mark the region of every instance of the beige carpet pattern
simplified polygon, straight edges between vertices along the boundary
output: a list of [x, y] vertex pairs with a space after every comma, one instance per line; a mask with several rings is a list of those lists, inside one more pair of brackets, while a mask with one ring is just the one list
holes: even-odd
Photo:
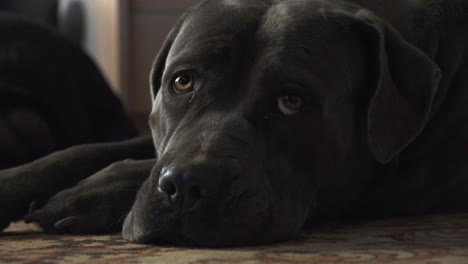
[[130, 244], [122, 240], [119, 235], [97, 236], [44, 235], [35, 226], [18, 223], [11, 226], [7, 231], [0, 235], [0, 263], [168, 263], [172, 264], [185, 263], [201, 264], [232, 263], [238, 264], [275, 263], [379, 263], [437, 264], [441, 263], [468, 264], [468, 215], [452, 215], [450, 216], [426, 216], [414, 218], [389, 220], [344, 226], [323, 228], [304, 232], [303, 236], [295, 240], [273, 245], [240, 248], [212, 249], [183, 248], [155, 245], [151, 246]]

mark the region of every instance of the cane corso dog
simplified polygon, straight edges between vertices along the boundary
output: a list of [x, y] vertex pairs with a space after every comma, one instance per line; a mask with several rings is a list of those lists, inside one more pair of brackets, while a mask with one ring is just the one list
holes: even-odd
[[298, 235], [303, 227], [338, 219], [401, 216], [425, 213], [468, 212], [468, 106], [468, 2], [460, 0], [207, 0], [189, 10], [170, 33], [154, 64], [151, 79], [153, 109], [149, 119], [156, 159], [120, 161], [106, 168], [107, 163], [141, 152], [148, 144], [147, 139], [73, 147], [17, 168], [0, 172], [0, 210], [4, 225], [27, 214], [26, 220], [38, 222], [46, 232], [98, 233], [123, 228], [124, 239], [141, 243], [176, 243], [206, 246], [228, 246], [267, 243], [285, 240]]

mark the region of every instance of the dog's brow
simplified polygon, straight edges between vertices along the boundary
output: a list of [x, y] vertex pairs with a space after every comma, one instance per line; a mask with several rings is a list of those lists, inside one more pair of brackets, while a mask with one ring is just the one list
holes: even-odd
[[[202, 41], [196, 41], [192, 42], [190, 46], [186, 45], [182, 47], [178, 48], [172, 53], [172, 57], [170, 65], [165, 69], [169, 72], [172, 72], [173, 68], [183, 64], [190, 65], [199, 64], [200, 61], [216, 61], [222, 58], [226, 58], [226, 54], [230, 54], [234, 47], [234, 45], [231, 37], [215, 37]], [[193, 52], [195, 50], [198, 52]]]

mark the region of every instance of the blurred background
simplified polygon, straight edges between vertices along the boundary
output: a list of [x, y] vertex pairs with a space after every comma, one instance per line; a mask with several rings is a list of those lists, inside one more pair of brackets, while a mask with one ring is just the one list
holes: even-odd
[[149, 75], [152, 63], [167, 34], [178, 18], [185, 10], [198, 2], [200, 0], [0, 0], [0, 11], [16, 13], [55, 28], [72, 39], [85, 49], [98, 65], [115, 92], [122, 100], [129, 114], [137, 124], [142, 132], [147, 130], [146, 123], [147, 116], [151, 109], [151, 100], [149, 90]]

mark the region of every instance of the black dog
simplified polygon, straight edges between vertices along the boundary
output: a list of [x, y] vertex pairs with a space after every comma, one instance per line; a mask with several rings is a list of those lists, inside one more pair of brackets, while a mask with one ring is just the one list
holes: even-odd
[[[151, 176], [145, 180], [123, 227], [124, 238], [137, 242], [162, 242], [191, 243], [208, 246], [257, 244], [283, 240], [298, 234], [304, 225], [341, 217], [382, 217], [426, 213], [443, 213], [468, 211], [468, 169], [464, 154], [468, 146], [468, 111], [464, 102], [468, 100], [468, 39], [468, 2], [461, 0], [397, 1], [287, 0], [208, 0], [191, 9], [179, 22], [169, 36], [155, 63], [152, 75], [154, 105], [150, 120], [158, 161], [129, 161], [115, 165], [52, 197], [43, 208], [31, 213], [26, 219], [39, 222], [47, 232], [89, 232], [108, 231], [128, 209], [128, 199], [152, 167]], [[9, 187], [20, 181], [26, 188], [23, 201], [14, 204], [13, 211], [25, 211], [28, 203], [36, 197], [38, 185], [30, 186], [28, 182], [56, 182], [78, 166], [89, 171], [104, 166], [81, 162], [49, 171], [56, 160], [86, 159], [88, 153], [104, 152], [105, 145], [76, 148], [3, 173], [0, 180]], [[143, 148], [145, 141], [136, 149], [133, 142], [113, 143], [114, 154]], [[14, 201], [12, 188], [0, 190], [0, 195]], [[49, 194], [58, 189], [51, 183], [46, 189]], [[87, 173], [73, 173], [74, 182]], [[7, 204], [0, 204], [2, 215]]]

